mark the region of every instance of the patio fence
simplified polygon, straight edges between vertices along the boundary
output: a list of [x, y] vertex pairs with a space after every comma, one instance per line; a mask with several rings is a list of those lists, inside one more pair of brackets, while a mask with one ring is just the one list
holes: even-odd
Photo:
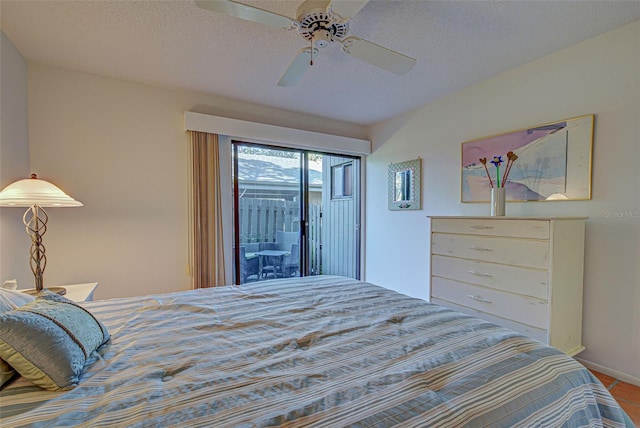
[[[276, 231], [295, 232], [300, 230], [300, 203], [296, 201], [288, 201], [276, 199], [240, 198], [239, 212], [240, 229], [242, 233], [240, 237], [241, 244], [262, 243], [272, 243], [276, 241]], [[309, 212], [309, 264], [311, 275], [321, 274], [321, 245], [322, 209], [321, 205], [309, 205]]]

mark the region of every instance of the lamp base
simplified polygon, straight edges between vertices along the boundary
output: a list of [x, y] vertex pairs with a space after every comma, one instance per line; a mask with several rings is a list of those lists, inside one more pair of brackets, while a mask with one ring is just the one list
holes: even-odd
[[[56, 294], [61, 295], [65, 295], [66, 293], [66, 288], [62, 287], [46, 287], [48, 288], [43, 288], [45, 289]], [[41, 292], [36, 289], [28, 289], [26, 290], [19, 290], [24, 293], [32, 295], [37, 295]]]

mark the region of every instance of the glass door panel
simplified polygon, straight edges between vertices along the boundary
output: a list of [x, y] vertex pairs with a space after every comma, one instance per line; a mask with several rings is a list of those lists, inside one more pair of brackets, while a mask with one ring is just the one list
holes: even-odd
[[238, 250], [234, 251], [240, 267], [239, 279], [236, 275], [236, 282], [241, 284], [246, 282], [300, 275], [301, 179], [302, 152], [297, 151], [278, 149], [234, 142], [234, 189], [236, 217], [235, 240]]
[[323, 274], [347, 276], [353, 278], [360, 278], [359, 256], [360, 252], [360, 232], [359, 159], [332, 155], [322, 155], [323, 175], [322, 197], [321, 201], [322, 218], [321, 237], [322, 241], [320, 255], [321, 261], [319, 273]]

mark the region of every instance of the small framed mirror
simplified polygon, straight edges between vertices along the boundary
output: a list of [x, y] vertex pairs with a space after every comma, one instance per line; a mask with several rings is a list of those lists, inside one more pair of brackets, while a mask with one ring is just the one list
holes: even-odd
[[389, 165], [388, 176], [388, 206], [389, 210], [421, 210], [421, 158], [417, 159]]

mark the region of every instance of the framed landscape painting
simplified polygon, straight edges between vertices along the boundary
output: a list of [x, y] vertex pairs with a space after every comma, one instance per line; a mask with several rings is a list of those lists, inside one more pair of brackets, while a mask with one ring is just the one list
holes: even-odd
[[[587, 200], [591, 198], [591, 171], [594, 119], [593, 114], [519, 130], [462, 143], [461, 188], [461, 202], [486, 202], [490, 200], [490, 187], [497, 181], [496, 173], [500, 170], [500, 180], [504, 177], [504, 170], [507, 160], [507, 153], [511, 152], [517, 156], [508, 173], [508, 180], [503, 184], [506, 189], [506, 199], [510, 201]], [[501, 169], [496, 168], [490, 161], [499, 156], [503, 162]]]

